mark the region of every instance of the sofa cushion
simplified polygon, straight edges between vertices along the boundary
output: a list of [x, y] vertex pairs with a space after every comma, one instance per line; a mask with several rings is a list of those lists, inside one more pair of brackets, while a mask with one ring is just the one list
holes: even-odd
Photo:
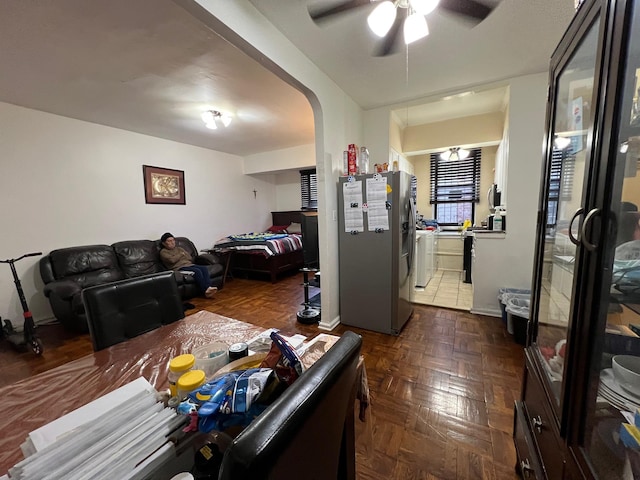
[[118, 263], [122, 269], [126, 278], [132, 278], [161, 272], [167, 270], [160, 262], [157, 243], [151, 240], [134, 240], [130, 241], [115, 242], [112, 246], [116, 254]]
[[54, 250], [49, 254], [53, 271], [56, 279], [66, 279], [74, 281], [82, 288], [123, 279], [123, 272], [119, 269], [116, 256], [112, 248], [107, 245], [91, 245], [89, 246], [73, 247]]

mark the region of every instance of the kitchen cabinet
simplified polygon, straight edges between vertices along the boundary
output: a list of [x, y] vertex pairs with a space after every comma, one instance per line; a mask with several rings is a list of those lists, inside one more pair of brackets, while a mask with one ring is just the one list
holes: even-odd
[[640, 479], [640, 452], [623, 444], [619, 436], [623, 423], [634, 423], [633, 414], [640, 405], [640, 396], [631, 392], [639, 383], [621, 381], [612, 370], [613, 358], [618, 355], [640, 356], [640, 339], [633, 331], [640, 322], [640, 186], [638, 163], [640, 159], [640, 0], [587, 0], [581, 5], [551, 58], [544, 153], [544, 165], [538, 211], [536, 246], [522, 394], [515, 407], [514, 440], [518, 457], [517, 469], [525, 478], [548, 479]]

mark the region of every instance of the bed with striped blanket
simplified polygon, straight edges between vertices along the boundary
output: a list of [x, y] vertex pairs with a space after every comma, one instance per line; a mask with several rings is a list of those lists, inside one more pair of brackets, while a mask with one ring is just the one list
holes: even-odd
[[[300, 270], [304, 265], [304, 258], [302, 246], [302, 235], [264, 232], [257, 233], [235, 234], [219, 240], [214, 244], [214, 249], [224, 249], [233, 251], [230, 267], [235, 276], [255, 274], [261, 275], [268, 274], [272, 282], [275, 283], [279, 274], [294, 270]], [[300, 223], [301, 211], [290, 211], [288, 212], [272, 212], [273, 225], [288, 225], [292, 223]]]

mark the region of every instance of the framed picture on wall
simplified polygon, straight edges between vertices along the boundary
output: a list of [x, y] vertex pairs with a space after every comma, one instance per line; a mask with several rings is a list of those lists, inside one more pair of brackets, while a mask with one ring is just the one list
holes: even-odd
[[151, 166], [143, 165], [143, 172], [145, 195], [145, 201], [149, 204], [186, 204], [185, 194], [184, 171]]

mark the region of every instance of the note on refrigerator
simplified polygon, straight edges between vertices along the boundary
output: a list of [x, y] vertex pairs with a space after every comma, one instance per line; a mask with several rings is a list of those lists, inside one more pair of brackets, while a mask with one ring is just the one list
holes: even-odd
[[368, 208], [368, 231], [389, 230], [389, 212], [386, 207], [387, 191], [387, 181], [386, 177], [380, 176], [375, 176], [366, 180], [366, 196]]
[[363, 208], [362, 210], [363, 196], [362, 181], [344, 182], [343, 185], [344, 214], [345, 224], [345, 232], [364, 232]]

